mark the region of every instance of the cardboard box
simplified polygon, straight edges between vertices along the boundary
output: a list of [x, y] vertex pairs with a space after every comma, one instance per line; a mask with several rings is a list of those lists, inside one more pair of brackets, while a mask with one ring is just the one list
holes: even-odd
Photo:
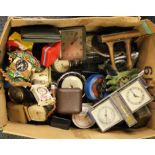
[[[138, 41], [141, 53], [145, 53], [148, 52], [155, 51], [155, 47], [149, 42], [155, 42], [155, 25], [151, 22], [149, 20], [141, 21], [139, 17], [88, 17], [55, 19], [35, 18], [27, 18], [9, 17], [6, 23], [1, 36], [0, 43], [0, 65], [2, 65], [5, 53], [5, 47], [8, 36], [11, 28], [16, 27], [30, 25], [51, 25], [59, 27], [80, 26], [85, 26], [87, 31], [93, 31], [102, 26], [106, 27], [115, 26], [129, 27], [133, 26], [141, 32], [144, 36]], [[95, 129], [76, 129], [64, 130], [55, 128], [50, 126], [43, 125], [36, 125], [24, 124], [16, 123], [8, 121], [7, 115], [6, 102], [4, 94], [4, 91], [1, 87], [0, 94], [1, 99], [0, 104], [0, 127], [2, 127], [3, 132], [6, 133], [34, 138], [54, 138], [58, 139], [67, 138], [149, 138], [155, 136], [155, 107], [153, 102], [150, 107], [152, 113], [152, 117], [150, 121], [146, 127], [139, 129], [120, 130], [110, 131], [103, 133], [99, 132], [99, 130]], [[144, 63], [142, 66], [142, 58], [140, 61], [140, 66], [141, 70], [144, 66]], [[154, 55], [155, 58], [155, 52]]]

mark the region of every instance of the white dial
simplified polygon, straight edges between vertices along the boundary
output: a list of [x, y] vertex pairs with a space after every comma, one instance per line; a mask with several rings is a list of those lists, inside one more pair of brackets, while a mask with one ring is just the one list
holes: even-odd
[[127, 87], [126, 87], [122, 90], [120, 91], [120, 95], [121, 95], [125, 102], [128, 106], [132, 112], [136, 112], [138, 110], [143, 106], [150, 102], [152, 99], [152, 98], [149, 94], [148, 92], [143, 85], [138, 79], [137, 81], [136, 81]]
[[101, 109], [100, 108], [98, 115], [99, 120], [104, 124], [111, 124], [115, 118], [115, 113], [113, 109], [109, 107], [105, 107]]
[[83, 84], [81, 80], [81, 79], [76, 76], [71, 75], [69, 76], [68, 76], [64, 79], [62, 83], [61, 88], [81, 88], [79, 89], [83, 90]]
[[94, 108], [91, 112], [92, 117], [94, 118], [97, 124], [103, 132], [109, 129], [123, 120], [122, 116], [121, 115], [113, 104], [110, 99], [108, 99], [102, 102]]
[[38, 87], [40, 88], [37, 88], [37, 92], [42, 95], [45, 95], [47, 93], [47, 89], [42, 87]]
[[130, 88], [127, 92], [127, 100], [132, 104], [139, 104], [143, 101], [145, 96], [144, 97], [144, 92], [141, 88], [137, 87], [134, 87]]
[[75, 125], [80, 128], [88, 128], [92, 127], [95, 123], [95, 121], [91, 119], [89, 115], [88, 114], [89, 109], [91, 108], [90, 104], [86, 103], [83, 103], [82, 106], [82, 112], [78, 114], [73, 114], [72, 116], [72, 120]]
[[70, 62], [67, 60], [56, 60], [54, 63], [54, 68], [58, 73], [62, 73], [67, 72], [70, 68]]

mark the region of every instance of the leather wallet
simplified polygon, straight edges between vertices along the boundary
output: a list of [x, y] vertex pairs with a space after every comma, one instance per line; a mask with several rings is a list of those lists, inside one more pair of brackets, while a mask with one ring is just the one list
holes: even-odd
[[68, 130], [70, 128], [71, 124], [71, 120], [67, 118], [56, 116], [52, 116], [50, 120], [50, 125], [53, 127], [64, 129]]
[[81, 89], [77, 88], [61, 88], [57, 89], [57, 112], [61, 114], [73, 114], [78, 113], [82, 111], [82, 93]]

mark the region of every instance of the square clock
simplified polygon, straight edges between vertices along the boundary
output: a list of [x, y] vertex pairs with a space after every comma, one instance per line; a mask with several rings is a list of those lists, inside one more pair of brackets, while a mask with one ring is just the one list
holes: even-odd
[[135, 112], [145, 105], [152, 101], [152, 97], [149, 93], [140, 79], [138, 79], [132, 83], [119, 92], [122, 98], [133, 113]]
[[64, 60], [81, 60], [85, 59], [86, 51], [86, 32], [85, 27], [81, 27], [83, 26], [79, 27], [75, 27], [65, 28], [61, 30], [60, 29], [61, 39], [61, 54], [60, 58]]
[[90, 112], [90, 114], [96, 122], [99, 127], [103, 133], [109, 129], [122, 121], [123, 119], [120, 113], [113, 104], [110, 99], [108, 99], [104, 101], [98, 105], [93, 109]]

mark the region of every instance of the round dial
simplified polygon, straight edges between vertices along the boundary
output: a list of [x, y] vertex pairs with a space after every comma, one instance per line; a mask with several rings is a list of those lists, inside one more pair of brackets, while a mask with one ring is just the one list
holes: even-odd
[[45, 95], [47, 93], [47, 89], [42, 87], [38, 87], [40, 88], [37, 88], [37, 92], [42, 95]]
[[63, 80], [61, 87], [62, 88], [81, 88], [79, 89], [83, 90], [83, 84], [81, 80], [81, 79], [76, 76], [71, 75], [67, 77]]
[[62, 73], [67, 72], [70, 68], [70, 62], [67, 60], [56, 60], [54, 63], [54, 68], [58, 73]]
[[138, 87], [134, 87], [130, 88], [127, 92], [127, 96], [126, 96], [128, 101], [132, 104], [136, 104], [137, 105], [142, 103], [140, 102], [143, 102], [145, 95], [144, 97], [144, 93], [142, 89]]
[[28, 62], [22, 59], [18, 60], [16, 63], [16, 67], [17, 71], [23, 72], [23, 71], [27, 70], [28, 66]]
[[115, 113], [113, 109], [109, 107], [105, 107], [101, 109], [100, 110], [98, 114], [98, 117], [99, 119], [102, 123], [108, 125], [106, 124], [110, 124], [114, 121], [115, 117]]
[[72, 116], [72, 120], [75, 125], [80, 128], [86, 128], [84, 129], [92, 127], [95, 123], [95, 121], [90, 118], [88, 114], [88, 110], [92, 107], [88, 104], [86, 103], [83, 103], [82, 106], [82, 112], [78, 114], [73, 114]]

